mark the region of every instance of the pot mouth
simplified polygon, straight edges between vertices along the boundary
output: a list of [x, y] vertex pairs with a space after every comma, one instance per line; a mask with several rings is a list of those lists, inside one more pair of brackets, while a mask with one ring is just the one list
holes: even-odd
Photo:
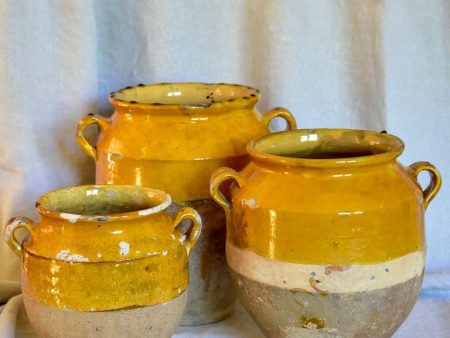
[[324, 167], [343, 167], [359, 165], [369, 165], [384, 162], [395, 159], [403, 152], [404, 144], [402, 140], [393, 135], [382, 132], [350, 129], [299, 129], [266, 135], [256, 139], [248, 144], [247, 149], [251, 157], [256, 160], [289, 166]]
[[215, 83], [187, 82], [175, 83], [142, 84], [132, 87], [126, 87], [110, 94], [109, 99], [112, 105], [115, 107], [139, 109], [165, 109], [172, 108], [197, 109], [214, 107], [241, 106], [254, 106], [260, 97], [260, 91], [254, 88], [237, 84]]
[[56, 190], [46, 193], [37, 200], [36, 205], [36, 209], [41, 215], [49, 217], [63, 219], [73, 223], [80, 221], [96, 222], [101, 221], [105, 222], [109, 221], [129, 219], [133, 219], [158, 213], [168, 208], [172, 202], [171, 196], [163, 191], [150, 188], [127, 185], [85, 185], [83, 186], [75, 186]]

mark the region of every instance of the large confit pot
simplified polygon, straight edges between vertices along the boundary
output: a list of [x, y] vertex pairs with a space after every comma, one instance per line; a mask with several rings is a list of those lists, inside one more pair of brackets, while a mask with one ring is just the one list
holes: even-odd
[[[189, 296], [188, 307], [181, 324], [204, 324], [224, 319], [232, 313], [235, 299], [225, 262], [225, 217], [223, 211], [210, 197], [208, 184], [211, 173], [223, 165], [239, 170], [249, 161], [245, 146], [250, 140], [269, 133], [269, 122], [276, 117], [286, 119], [289, 129], [296, 129], [295, 118], [284, 108], [275, 108], [263, 116], [254, 109], [260, 97], [259, 90], [240, 85], [192, 83], [165, 83], [124, 88], [110, 95], [109, 100], [115, 110], [111, 118], [107, 119], [97, 115], [88, 115], [80, 120], [77, 131], [77, 141], [85, 152], [96, 161], [96, 184], [132, 184], [160, 189], [168, 192], [176, 203], [171, 210], [184, 206], [194, 207], [200, 214], [203, 221], [203, 230], [197, 246], [191, 255]], [[92, 124], [99, 124], [101, 131], [95, 147], [85, 138], [85, 128]]]
[[[410, 312], [418, 297], [423, 277], [425, 258], [424, 212], [441, 187], [441, 177], [436, 168], [428, 162], [418, 162], [405, 167], [396, 160], [404, 148], [403, 141], [392, 135], [362, 130], [316, 129], [290, 131], [265, 136], [250, 143], [248, 149], [252, 161], [240, 172], [227, 168], [218, 169], [212, 176], [210, 189], [213, 197], [225, 210], [228, 219], [226, 253], [232, 279], [242, 303], [265, 333], [271, 337], [391, 337]], [[431, 178], [428, 188], [422, 190], [416, 179], [420, 171], [429, 171]], [[230, 188], [230, 201], [218, 190], [221, 183], [228, 180], [234, 181]]]

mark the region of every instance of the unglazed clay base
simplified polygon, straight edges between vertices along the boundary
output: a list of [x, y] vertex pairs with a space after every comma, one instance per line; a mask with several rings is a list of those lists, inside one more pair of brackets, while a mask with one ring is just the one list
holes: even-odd
[[231, 282], [226, 262], [225, 254], [226, 226], [225, 215], [221, 207], [211, 200], [186, 201], [185, 205], [194, 208], [201, 216], [203, 222], [202, 232], [195, 248], [190, 254], [189, 261], [189, 280], [188, 305], [181, 321], [180, 325], [197, 325], [213, 323], [224, 319], [230, 316], [234, 312], [235, 294]]
[[112, 338], [133, 337], [137, 338], [148, 337], [170, 337], [175, 330], [177, 325], [181, 318], [187, 302], [187, 293], [185, 292], [172, 300], [163, 304], [112, 311], [92, 312], [87, 312], [64, 310], [40, 304], [24, 296], [24, 302], [27, 314], [31, 324], [39, 337], [46, 338]]
[[249, 251], [241, 250], [231, 245], [227, 245], [227, 256], [233, 282], [242, 303], [268, 337], [391, 337], [411, 311], [418, 297], [423, 277], [423, 253], [419, 252], [380, 264], [341, 267], [297, 264], [272, 261]]

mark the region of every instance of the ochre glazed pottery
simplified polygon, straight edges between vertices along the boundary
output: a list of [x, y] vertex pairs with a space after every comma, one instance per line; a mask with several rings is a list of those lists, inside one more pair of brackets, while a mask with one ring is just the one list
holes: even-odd
[[[176, 216], [168, 216], [167, 209], [171, 203], [171, 196], [159, 190], [129, 186], [108, 185], [104, 186], [80, 186], [53, 191], [41, 197], [36, 205], [41, 220], [35, 222], [23, 217], [14, 217], [5, 227], [5, 239], [10, 246], [22, 259], [22, 289], [26, 310], [31, 323], [38, 334], [43, 337], [167, 337], [172, 334], [183, 313], [187, 300], [186, 290], [188, 285], [188, 255], [200, 235], [201, 223], [198, 213], [190, 208], [181, 209]], [[22, 244], [17, 241], [14, 233], [22, 228], [26, 229], [30, 235]], [[193, 221], [188, 237], [177, 226], [185, 220]]]
[[[192, 206], [197, 208], [203, 220], [204, 230], [197, 247], [191, 256], [189, 298], [187, 312], [181, 324], [203, 324], [220, 320], [233, 312], [234, 297], [225, 262], [225, 217], [221, 208], [210, 199], [208, 183], [212, 172], [223, 165], [239, 170], [249, 161], [245, 145], [251, 140], [269, 132], [269, 122], [276, 117], [285, 118], [290, 129], [296, 129], [295, 120], [289, 112], [282, 108], [275, 108], [263, 117], [254, 108], [260, 96], [259, 90], [239, 85], [190, 83], [143, 85], [125, 88], [110, 95], [109, 100], [116, 110], [110, 119], [97, 116], [85, 116], [78, 124], [77, 141], [86, 153], [96, 160], [96, 184], [131, 184], [158, 188], [168, 192], [179, 206]], [[84, 137], [85, 128], [91, 124], [100, 125], [101, 132], [95, 148]]]
[[[319, 129], [289, 131], [263, 137], [251, 143], [248, 148], [252, 160], [240, 173], [228, 168], [221, 168], [211, 177], [211, 194], [216, 201], [223, 206], [228, 216], [227, 239], [227, 260], [239, 298], [255, 320], [267, 335], [273, 337], [390, 337], [409, 314], [419, 294], [425, 263], [424, 211], [440, 189], [441, 179], [435, 167], [424, 161], [405, 167], [396, 160], [404, 148], [402, 141], [391, 135], [369, 131]], [[431, 174], [431, 184], [422, 192], [416, 177], [423, 169]], [[220, 183], [228, 179], [236, 181], [231, 187], [231, 203], [218, 190]]]

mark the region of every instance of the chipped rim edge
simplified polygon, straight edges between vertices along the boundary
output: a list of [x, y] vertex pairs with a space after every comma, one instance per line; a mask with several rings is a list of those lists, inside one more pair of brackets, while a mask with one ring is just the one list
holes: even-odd
[[[256, 104], [256, 103], [261, 97], [260, 90], [249, 86], [239, 84], [223, 83], [190, 82], [163, 82], [161, 83], [139, 84], [135, 86], [128, 86], [110, 93], [108, 97], [110, 102], [114, 107], [129, 108], [131, 107], [144, 109], [147, 108], [162, 108], [166, 109], [170, 108], [197, 109], [208, 109], [214, 107], [218, 107], [225, 106], [229, 104], [235, 104], [240, 102], [245, 103], [247, 102]], [[119, 99], [115, 97], [116, 94], [126, 90], [134, 89], [138, 87], [149, 87], [166, 86], [168, 85], [197, 85], [214, 86], [237, 87], [245, 88], [250, 91], [249, 96], [244, 96], [232, 98], [223, 101], [213, 102], [207, 105], [194, 105], [184, 104], [160, 103], [156, 102], [150, 103], [143, 103]]]
[[[109, 184], [105, 185], [86, 185], [74, 186], [53, 190], [39, 197], [36, 203], [36, 208], [39, 214], [43, 216], [65, 220], [75, 224], [77, 221], [94, 222], [107, 222], [116, 220], [135, 219], [140, 217], [144, 217], [158, 213], [168, 208], [172, 202], [171, 196], [167, 193], [161, 190], [151, 188], [128, 185], [120, 185]], [[156, 193], [165, 195], [165, 199], [160, 204], [144, 209], [122, 213], [116, 213], [104, 215], [85, 215], [66, 213], [49, 209], [43, 205], [43, 199], [54, 193], [75, 190], [80, 190], [97, 189], [105, 188], [114, 189], [130, 188], [134, 190], [139, 190], [144, 191], [147, 193]]]

